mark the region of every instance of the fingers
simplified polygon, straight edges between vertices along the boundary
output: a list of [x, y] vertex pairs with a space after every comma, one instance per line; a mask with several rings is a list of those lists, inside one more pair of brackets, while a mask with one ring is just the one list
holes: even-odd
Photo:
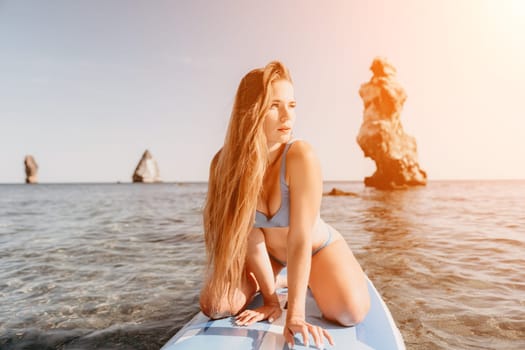
[[333, 346], [334, 345], [334, 341], [332, 337], [328, 331], [322, 327], [310, 325], [311, 326], [310, 331], [316, 345], [319, 349], [323, 349], [324, 347], [324, 338], [328, 339], [329, 344]]
[[321, 336], [322, 331], [320, 327], [310, 325], [309, 330], [312, 335], [314, 342], [317, 348], [321, 348], [322, 343], [323, 345], [323, 341], [322, 334]]
[[332, 337], [328, 331], [321, 327], [312, 325], [308, 323], [301, 325], [294, 325], [285, 329], [284, 336], [289, 348], [291, 349], [295, 346], [294, 335], [295, 334], [299, 333], [301, 336], [305, 347], [309, 347], [309, 335], [311, 334], [314, 341], [315, 345], [318, 349], [324, 349], [324, 339], [326, 338], [330, 345], [334, 346], [334, 341]]
[[309, 331], [307, 326], [305, 325], [304, 324], [301, 328], [300, 333], [302, 337], [303, 341], [303, 345], [304, 343], [306, 347], [309, 347]]
[[285, 328], [284, 332], [283, 334], [288, 345], [288, 349], [293, 349], [295, 345], [295, 343], [294, 334], [298, 333], [302, 335], [303, 343], [305, 347], [309, 347], [309, 331], [307, 326], [305, 325], [299, 326], [297, 325], [292, 328], [291, 327]]
[[272, 323], [281, 316], [282, 312], [281, 309], [277, 309], [270, 313], [270, 315], [268, 316], [268, 320], [271, 324]]
[[262, 313], [251, 310], [245, 310], [236, 318], [235, 322], [237, 325], [242, 326], [249, 325], [262, 320], [263, 318], [264, 320], [264, 314]]
[[254, 310], [248, 309], [244, 311], [235, 318], [235, 323], [240, 326], [245, 326], [267, 319], [271, 323], [281, 316], [282, 312], [281, 308], [271, 308], [262, 306], [262, 307]]
[[325, 338], [329, 341], [329, 344], [333, 346], [335, 344], [333, 339], [329, 332], [325, 329], [322, 329], [323, 334]]
[[285, 328], [283, 334], [286, 342], [288, 346], [288, 349], [293, 349], [293, 348], [295, 345], [294, 336], [294, 332], [289, 328]]

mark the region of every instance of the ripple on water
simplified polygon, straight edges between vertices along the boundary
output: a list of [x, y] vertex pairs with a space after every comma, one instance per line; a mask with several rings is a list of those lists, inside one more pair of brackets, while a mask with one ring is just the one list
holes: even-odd
[[[0, 348], [77, 349], [107, 348], [122, 349], [157, 349], [198, 310], [198, 295], [204, 262], [201, 212], [206, 190], [206, 184], [163, 184], [158, 186], [122, 185], [74, 185], [0, 186], [0, 299]], [[340, 188], [356, 193], [355, 197], [323, 197], [322, 217], [342, 233], [390, 308], [410, 349], [524, 349], [525, 319], [525, 272], [523, 260], [525, 217], [522, 210], [525, 205], [525, 182], [514, 183], [434, 182], [425, 188], [386, 192], [363, 188], [360, 183], [343, 183]]]

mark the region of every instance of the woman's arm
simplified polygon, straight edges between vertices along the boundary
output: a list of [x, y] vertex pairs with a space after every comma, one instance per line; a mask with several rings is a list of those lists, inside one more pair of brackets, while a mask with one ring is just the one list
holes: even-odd
[[288, 343], [294, 344], [293, 333], [301, 333], [307, 347], [309, 335], [311, 333], [318, 348], [323, 342], [323, 335], [330, 339], [326, 331], [319, 327], [313, 326], [305, 322], [305, 302], [310, 270], [311, 261], [313, 229], [319, 214], [322, 195], [322, 176], [319, 161], [312, 149], [307, 143], [298, 140], [290, 149], [287, 158], [287, 175], [290, 193], [290, 228], [287, 241], [288, 278], [288, 310], [284, 334], [285, 338]]
[[250, 233], [248, 240], [248, 247], [246, 261], [247, 265], [246, 267], [248, 272], [253, 273], [258, 284], [259, 289], [263, 297], [264, 302], [263, 306], [253, 310], [244, 310], [236, 319], [237, 325], [247, 325], [267, 319], [271, 322], [279, 317], [282, 313], [276, 291], [275, 283], [275, 279], [272, 267], [265, 243], [264, 235], [261, 229], [254, 228]]

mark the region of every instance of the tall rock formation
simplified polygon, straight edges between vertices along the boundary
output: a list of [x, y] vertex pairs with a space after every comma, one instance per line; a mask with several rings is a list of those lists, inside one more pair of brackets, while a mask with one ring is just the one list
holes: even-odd
[[150, 152], [146, 150], [143, 155], [136, 168], [133, 174], [132, 179], [133, 182], [146, 183], [154, 183], [161, 182], [159, 170], [156, 160], [152, 156]]
[[396, 80], [396, 70], [385, 58], [375, 58], [370, 68], [374, 74], [369, 82], [362, 84], [359, 93], [364, 103], [364, 110], [363, 121], [357, 137], [357, 141], [366, 156], [375, 161], [376, 167], [375, 173], [364, 180], [366, 186], [374, 187], [380, 189], [393, 189], [427, 184], [427, 173], [420, 168], [417, 159], [417, 148], [415, 138], [405, 133], [400, 121], [400, 116], [402, 108], [407, 96], [404, 90]]
[[26, 175], [25, 182], [29, 184], [33, 184], [38, 182], [37, 174], [38, 170], [38, 166], [33, 156], [32, 155], [28, 155], [24, 157], [25, 173]]

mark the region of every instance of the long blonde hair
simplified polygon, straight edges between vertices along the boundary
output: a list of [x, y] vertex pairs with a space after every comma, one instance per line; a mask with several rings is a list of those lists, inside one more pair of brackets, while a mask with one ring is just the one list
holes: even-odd
[[207, 196], [203, 216], [208, 268], [208, 284], [211, 300], [219, 301], [225, 294], [232, 306], [235, 289], [240, 287], [245, 267], [248, 235], [253, 227], [258, 195], [262, 188], [263, 179], [268, 163], [268, 151], [266, 137], [264, 131], [264, 117], [268, 111], [271, 98], [271, 83], [277, 80], [285, 79], [291, 82], [291, 78], [286, 67], [278, 61], [272, 61], [264, 68], [254, 69], [244, 76], [239, 85], [223, 147], [215, 156], [211, 162]]

